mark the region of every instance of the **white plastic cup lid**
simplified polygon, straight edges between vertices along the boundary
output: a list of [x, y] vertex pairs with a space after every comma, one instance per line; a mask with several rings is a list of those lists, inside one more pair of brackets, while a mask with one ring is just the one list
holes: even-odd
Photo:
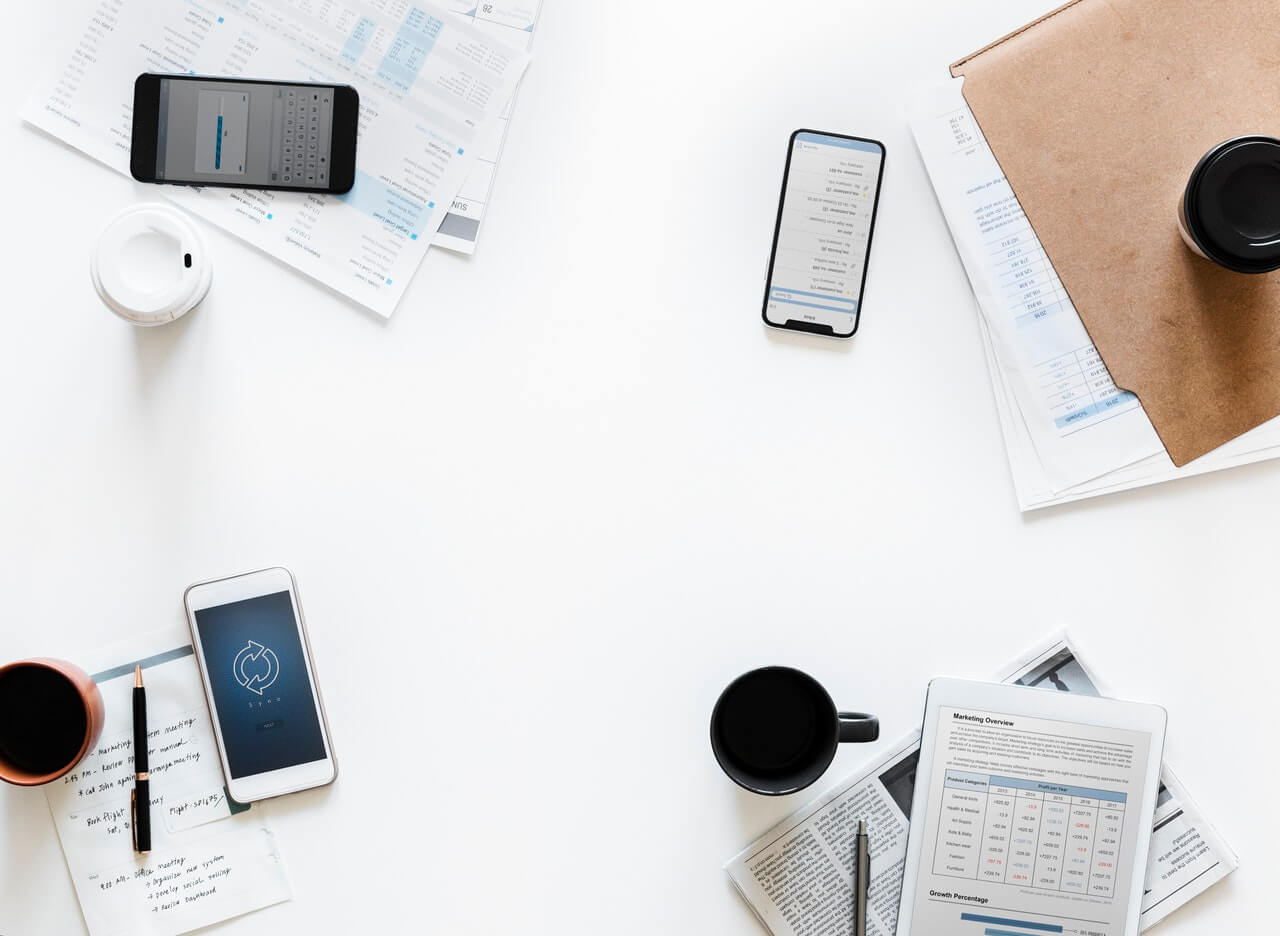
[[203, 237], [193, 222], [176, 209], [164, 204], [150, 203], [127, 207], [107, 224], [94, 247], [91, 258], [91, 279], [104, 304], [119, 317], [138, 325], [159, 325], [175, 320], [199, 304], [211, 286], [212, 266]]

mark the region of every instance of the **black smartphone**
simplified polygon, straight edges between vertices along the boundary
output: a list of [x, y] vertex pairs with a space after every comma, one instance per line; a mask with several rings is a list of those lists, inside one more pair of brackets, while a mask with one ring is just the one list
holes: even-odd
[[883, 144], [872, 139], [801, 129], [790, 137], [767, 277], [762, 317], [769, 326], [841, 338], [851, 338], [858, 327], [883, 170], [885, 151]]
[[359, 98], [352, 86], [144, 73], [135, 81], [131, 151], [131, 174], [140, 181], [192, 185], [341, 193], [351, 190], [354, 181]]

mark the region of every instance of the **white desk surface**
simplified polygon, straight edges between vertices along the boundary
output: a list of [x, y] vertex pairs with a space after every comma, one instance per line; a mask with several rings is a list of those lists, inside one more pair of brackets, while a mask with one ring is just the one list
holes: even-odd
[[[57, 4], [21, 4], [6, 12], [11, 49], [3, 59], [6, 310], [0, 353], [0, 595], [0, 658], [76, 654], [124, 634], [183, 623], [181, 592], [192, 581], [280, 562], [299, 580], [342, 769], [337, 785], [270, 805], [295, 898], [213, 929], [227, 936], [354, 932], [716, 934], [763, 932], [720, 868], [729, 856], [809, 797], [761, 798], [738, 790], [718, 770], [706, 740], [709, 711], [725, 683], [750, 666], [783, 661], [815, 673], [844, 707], [869, 707], [883, 718], [883, 743], [842, 748], [824, 786], [916, 725], [930, 675], [981, 675], [1063, 625], [1116, 689], [1169, 707], [1169, 759], [1241, 860], [1240, 871], [1163, 924], [1162, 933], [1249, 932], [1274, 912], [1277, 833], [1274, 709], [1280, 464], [1262, 464], [1022, 517], [1016, 509], [969, 288], [901, 111], [913, 87], [944, 75], [949, 62], [1044, 12], [1054, 1], [709, 4], [548, 0], [476, 257], [431, 251], [392, 321], [377, 321], [216, 229], [206, 228], [215, 260], [213, 293], [192, 316], [156, 330], [130, 328], [99, 306], [87, 274], [88, 244], [121, 206], [158, 195], [21, 124], [15, 113], [59, 28]], [[799, 125], [881, 138], [889, 153], [860, 330], [852, 343], [766, 333], [758, 313], [787, 134]], [[84, 927], [42, 790], [0, 789], [0, 934], [78, 934]], [[408, 813], [381, 810], [382, 799], [412, 802]]]

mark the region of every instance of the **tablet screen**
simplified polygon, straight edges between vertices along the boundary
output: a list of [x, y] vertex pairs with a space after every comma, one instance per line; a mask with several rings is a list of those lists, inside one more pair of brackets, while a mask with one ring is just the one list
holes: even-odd
[[1036, 934], [1077, 934], [1081, 936], [1123, 936], [1130, 913], [1128, 905], [1136, 847], [1150, 832], [1151, 815], [1140, 813], [1152, 742], [1149, 732], [942, 706], [939, 711], [932, 768], [927, 779], [928, 793], [910, 932], [913, 936], [1032, 936]]

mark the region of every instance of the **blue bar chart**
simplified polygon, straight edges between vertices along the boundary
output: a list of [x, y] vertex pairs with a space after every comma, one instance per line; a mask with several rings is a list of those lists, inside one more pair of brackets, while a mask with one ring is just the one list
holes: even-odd
[[[961, 921], [987, 924], [991, 927], [1010, 926], [1016, 927], [1036, 933], [1063, 933], [1064, 928], [1061, 924], [1044, 923], [964, 912], [960, 914]], [[1028, 934], [990, 928], [986, 928], [983, 936], [1028, 936]]]

